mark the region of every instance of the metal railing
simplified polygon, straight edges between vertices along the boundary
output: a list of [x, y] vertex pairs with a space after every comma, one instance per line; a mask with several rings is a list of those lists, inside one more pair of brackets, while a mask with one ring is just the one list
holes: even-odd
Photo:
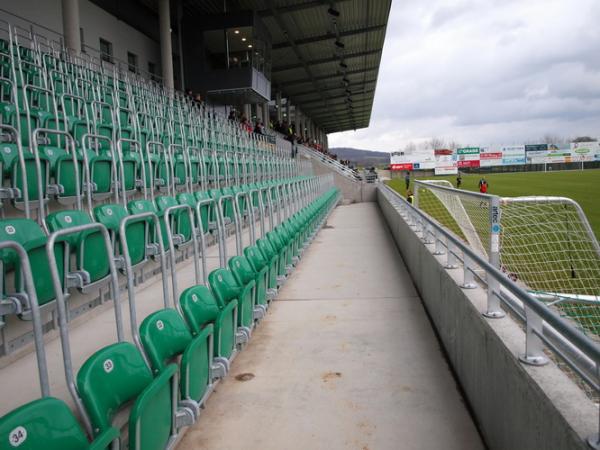
[[349, 178], [354, 181], [363, 181], [360, 175], [352, 169], [342, 164], [338, 161], [332, 158], [326, 154], [319, 152], [301, 144], [297, 144], [299, 152], [303, 153], [315, 158], [328, 165], [342, 175]]
[[[502, 306], [525, 324], [525, 349], [518, 359], [525, 364], [541, 366], [549, 361], [543, 349], [549, 349], [598, 394], [600, 393], [600, 345], [556, 312], [523, 289], [498, 268], [493, 265], [452, 232], [428, 215], [412, 205], [388, 186], [378, 185], [379, 192], [387, 198], [405, 222], [409, 225], [425, 244], [433, 244], [433, 254], [446, 256], [445, 269], [459, 269], [458, 261], [462, 261], [463, 275], [462, 288], [472, 288], [476, 286], [476, 280], [487, 289], [487, 311], [482, 314], [491, 319], [499, 319], [505, 317]], [[600, 433], [595, 433], [586, 440], [591, 448], [600, 449]], [[600, 413], [598, 429], [600, 432]]]

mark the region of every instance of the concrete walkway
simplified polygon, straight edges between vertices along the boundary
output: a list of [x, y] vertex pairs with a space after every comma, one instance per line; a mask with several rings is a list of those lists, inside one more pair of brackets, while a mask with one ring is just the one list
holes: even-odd
[[231, 372], [210, 398], [198, 424], [188, 431], [178, 448], [183, 450], [354, 449], [481, 449], [483, 445], [458, 391], [418, 296], [376, 204], [364, 203], [338, 207], [305, 255], [246, 348], [233, 363]]

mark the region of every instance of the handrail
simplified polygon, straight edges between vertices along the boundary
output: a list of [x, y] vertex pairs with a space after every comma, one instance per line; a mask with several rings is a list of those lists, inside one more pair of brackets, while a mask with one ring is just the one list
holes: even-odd
[[[568, 321], [511, 280], [499, 269], [495, 267], [475, 252], [457, 236], [434, 219], [411, 204], [390, 187], [380, 184], [377, 189], [394, 205], [398, 212], [409, 219], [407, 224], [420, 225], [425, 241], [433, 233], [435, 246], [438, 255], [439, 244], [445, 239], [449, 262], [457, 256], [453, 248], [463, 253], [465, 280], [468, 272], [474, 273], [474, 265], [483, 270], [489, 287], [491, 281], [521, 302], [526, 314], [516, 314], [526, 323], [526, 352], [519, 358], [522, 362], [535, 365], [541, 365], [547, 362], [541, 345], [542, 341], [551, 349], [594, 389], [598, 391], [600, 386], [598, 373], [600, 369], [600, 345], [574, 326]], [[581, 355], [572, 358], [543, 334], [550, 329], [543, 322], [552, 328], [567, 347], [575, 349], [589, 359], [587, 364], [581, 360]], [[488, 304], [490, 296], [496, 296], [510, 308], [514, 310], [514, 306], [504, 293], [488, 288]], [[587, 439], [591, 447], [600, 448], [600, 438], [596, 435]]]

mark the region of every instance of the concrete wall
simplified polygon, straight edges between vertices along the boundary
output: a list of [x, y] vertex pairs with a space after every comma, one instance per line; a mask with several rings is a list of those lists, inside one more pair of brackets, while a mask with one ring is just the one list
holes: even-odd
[[[113, 43], [113, 56], [117, 59], [126, 62], [128, 51], [138, 55], [138, 67], [144, 71], [148, 71], [148, 62], [152, 62], [156, 65], [158, 73], [161, 65], [159, 44], [144, 34], [131, 27], [87, 0], [80, 0], [79, 4], [80, 12], [80, 25], [83, 29], [85, 46], [92, 55], [97, 56], [99, 49], [99, 37]], [[0, 0], [0, 19], [25, 29], [29, 30], [32, 25], [36, 32], [56, 42], [62, 39], [62, 13], [61, 0]]]
[[462, 277], [462, 269], [446, 270], [443, 266], [446, 256], [434, 256], [432, 245], [423, 244], [386, 198], [378, 191], [377, 200], [445, 349], [458, 380], [464, 391], [486, 443], [491, 449], [588, 449], [585, 439], [598, 430], [598, 408], [568, 376], [552, 362], [544, 367], [534, 367], [521, 364], [516, 357], [524, 350], [525, 336], [521, 326], [508, 317], [501, 319], [485, 319], [480, 313], [485, 311], [486, 295], [482, 289], [464, 290], [459, 287]]

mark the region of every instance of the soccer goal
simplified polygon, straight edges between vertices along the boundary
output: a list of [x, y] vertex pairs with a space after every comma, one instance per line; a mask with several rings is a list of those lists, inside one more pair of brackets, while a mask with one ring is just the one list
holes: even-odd
[[581, 207], [570, 198], [533, 196], [508, 198], [454, 189], [448, 181], [415, 181], [415, 205], [459, 236], [474, 250], [539, 299], [556, 307], [562, 313], [573, 319], [586, 331], [600, 336], [600, 246]]

